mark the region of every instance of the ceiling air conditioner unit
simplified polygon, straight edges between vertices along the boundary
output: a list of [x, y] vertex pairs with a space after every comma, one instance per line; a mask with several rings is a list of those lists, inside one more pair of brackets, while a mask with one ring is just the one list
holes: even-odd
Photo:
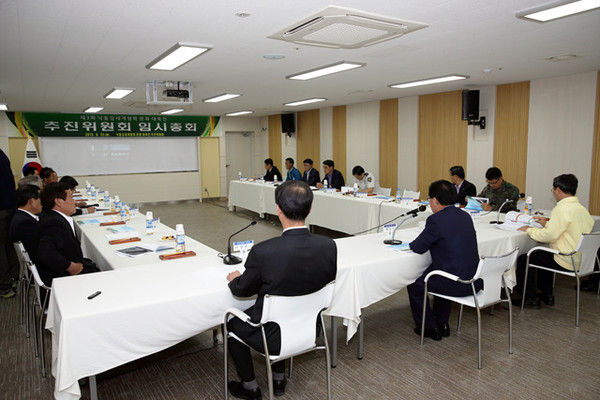
[[307, 45], [334, 48], [354, 49], [368, 46], [396, 38], [419, 29], [426, 28], [427, 24], [385, 17], [367, 13], [357, 10], [338, 7], [329, 7], [302, 20], [269, 36], [269, 38]]

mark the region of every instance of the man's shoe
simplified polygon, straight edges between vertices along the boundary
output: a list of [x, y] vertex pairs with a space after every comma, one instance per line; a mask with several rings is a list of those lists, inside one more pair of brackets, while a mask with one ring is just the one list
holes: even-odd
[[262, 394], [259, 386], [256, 389], [252, 390], [245, 389], [242, 382], [230, 381], [228, 384], [228, 388], [231, 395], [237, 398], [248, 400], [262, 399]]
[[15, 296], [16, 294], [13, 288], [8, 288], [10, 289], [0, 289], [0, 297], [3, 298], [10, 298]]
[[284, 376], [284, 379], [280, 380], [273, 380], [273, 387], [274, 395], [276, 396], [280, 396], [284, 395], [287, 382], [286, 378]]
[[[541, 307], [540, 300], [537, 298], [525, 298], [524, 308], [536, 309], [540, 309]], [[522, 300], [520, 299], [513, 299], [512, 302], [513, 306], [520, 307], [521, 307]]]
[[449, 337], [450, 333], [450, 329], [448, 324], [438, 324], [438, 328], [440, 332], [442, 337]]
[[555, 299], [553, 295], [543, 295], [543, 294], [539, 296], [539, 298], [545, 305], [552, 306], [555, 304]]
[[[425, 329], [424, 333], [424, 337], [427, 337], [433, 339], [433, 340], [438, 341], [442, 340], [442, 335], [439, 328], [437, 327], [434, 329]], [[414, 330], [415, 333], [420, 336], [421, 335], [421, 331], [420, 327], [416, 327]]]
[[[596, 283], [591, 282], [588, 280], [589, 281], [582, 282], [580, 285], [580, 290], [583, 291], [597, 292], [598, 290], [598, 284]], [[575, 291], [577, 288], [576, 284], [574, 287]]]

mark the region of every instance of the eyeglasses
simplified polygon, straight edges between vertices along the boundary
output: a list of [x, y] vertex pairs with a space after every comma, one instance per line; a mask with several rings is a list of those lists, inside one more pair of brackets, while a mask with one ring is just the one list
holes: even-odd
[[485, 181], [491, 186], [497, 185], [500, 181], [500, 179], [497, 179], [493, 181], [487, 180]]

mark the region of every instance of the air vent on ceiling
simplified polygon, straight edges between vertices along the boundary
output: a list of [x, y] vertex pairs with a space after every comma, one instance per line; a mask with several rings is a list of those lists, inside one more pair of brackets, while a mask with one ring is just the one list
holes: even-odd
[[402, 36], [413, 31], [427, 27], [429, 25], [416, 22], [383, 17], [356, 10], [337, 7], [329, 7], [269, 36], [271, 38], [300, 44], [325, 47], [352, 49], [368, 46]]

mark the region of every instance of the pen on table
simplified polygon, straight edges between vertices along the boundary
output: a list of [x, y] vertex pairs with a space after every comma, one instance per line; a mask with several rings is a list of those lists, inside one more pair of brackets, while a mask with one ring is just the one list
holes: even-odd
[[88, 296], [89, 301], [90, 300], [98, 296], [103, 292], [99, 291], [96, 291], [96, 292]]

